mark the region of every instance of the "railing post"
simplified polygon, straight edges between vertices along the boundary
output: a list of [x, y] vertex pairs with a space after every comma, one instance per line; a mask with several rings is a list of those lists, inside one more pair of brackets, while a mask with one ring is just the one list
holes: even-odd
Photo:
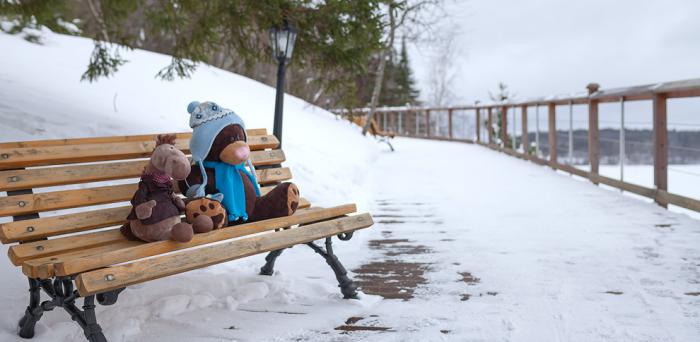
[[516, 113], [517, 111], [515, 105], [511, 108], [513, 109], [512, 120], [512, 127], [511, 146], [513, 151], [517, 150], [516, 137]]
[[588, 110], [589, 108], [589, 119], [588, 146], [590, 169], [590, 179], [594, 184], [598, 184], [596, 178], [599, 174], [599, 101], [595, 99], [589, 98], [599, 89], [599, 85], [595, 83], [592, 83], [587, 86], [589, 96]]
[[[653, 120], [654, 142], [654, 183], [657, 190], [668, 191], [668, 144], [667, 121], [667, 94], [655, 94], [653, 98]], [[655, 200], [660, 206], [667, 207], [668, 203], [657, 194]]]
[[453, 137], [453, 110], [454, 109], [450, 108], [448, 110], [448, 134], [450, 139], [454, 138]]
[[626, 157], [625, 146], [625, 99], [623, 95], [620, 100], [620, 127], [619, 138], [620, 172], [620, 180], [624, 182], [624, 165]]
[[398, 135], [402, 135], [402, 133], [404, 133], [403, 121], [403, 117], [404, 111], [399, 111], [398, 114], [398, 118], [397, 133]]
[[503, 148], [506, 148], [507, 144], [507, 126], [508, 128], [507, 121], [507, 107], [503, 106], [502, 108], [501, 106], [501, 114], [500, 112], [501, 118], [501, 141], [503, 145]]
[[574, 142], [573, 135], [573, 101], [570, 101], [569, 106], [569, 121], [568, 142], [568, 164], [573, 165]]
[[523, 147], [523, 151], [525, 155], [528, 155], [529, 149], [529, 141], [528, 122], [527, 105], [523, 105], [521, 106], [522, 116], [522, 131], [521, 144]]
[[415, 125], [415, 129], [414, 136], [419, 136], [419, 121], [420, 123], [419, 116], [419, 112], [420, 111], [416, 110], [414, 112]]
[[540, 133], [539, 126], [540, 122], [539, 117], [539, 104], [536, 104], [535, 118], [536, 124], [535, 126], [536, 130], [535, 143], [536, 147], [535, 152], [536, 157], [539, 158], [540, 156]]
[[548, 116], [549, 132], [548, 130], [549, 137], [549, 141], [550, 161], [552, 165], [556, 164], [557, 160], [557, 147], [556, 124], [556, 105], [553, 103], [548, 103]]
[[426, 109], [426, 118], [425, 116], [426, 124], [426, 137], [429, 138], [430, 138], [431, 135], [430, 130], [430, 109]]
[[494, 143], [493, 130], [493, 118], [492, 107], [488, 107], [487, 112], [487, 127], [488, 141], [489, 145]]
[[476, 142], [479, 143], [481, 142], [481, 135], [480, 116], [480, 112], [479, 108], [476, 108], [475, 110], [476, 126], [475, 124], [476, 132]]

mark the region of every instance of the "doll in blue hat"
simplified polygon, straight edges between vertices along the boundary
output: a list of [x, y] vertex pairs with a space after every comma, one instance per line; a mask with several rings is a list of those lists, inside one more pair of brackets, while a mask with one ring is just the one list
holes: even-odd
[[250, 149], [247, 143], [247, 136], [244, 122], [233, 111], [223, 108], [212, 102], [201, 103], [194, 101], [188, 105], [187, 109], [190, 114], [190, 126], [193, 130], [190, 146], [194, 165], [189, 176], [178, 184], [183, 193], [190, 199], [215, 196], [220, 199], [227, 213], [229, 225], [246, 222], [251, 222], [292, 215], [297, 209], [299, 202], [299, 190], [295, 184], [288, 182], [280, 184], [265, 195], [261, 195], [254, 168], [250, 160]]

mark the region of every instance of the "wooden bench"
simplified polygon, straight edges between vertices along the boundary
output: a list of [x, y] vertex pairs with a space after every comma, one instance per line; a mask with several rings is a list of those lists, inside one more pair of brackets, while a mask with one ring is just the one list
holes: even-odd
[[[33, 338], [35, 325], [45, 312], [61, 306], [80, 325], [89, 341], [106, 341], [95, 316], [95, 300], [102, 305], [113, 305], [121, 292], [128, 286], [264, 252], [270, 252], [260, 274], [272, 275], [275, 260], [284, 248], [304, 243], [321, 255], [332, 268], [345, 298], [356, 298], [356, 287], [333, 252], [331, 237], [336, 235], [342, 240], [349, 240], [355, 230], [370, 227], [373, 223], [370, 214], [356, 214], [355, 204], [349, 204], [328, 208], [311, 208], [309, 202], [302, 199], [298, 211], [292, 216], [239, 225], [196, 235], [188, 244], [166, 241], [148, 243], [126, 240], [117, 228], [125, 221], [130, 209], [129, 202], [137, 186], [138, 178], [155, 144], [153, 135], [129, 136], [0, 143], [0, 192], [6, 192], [7, 196], [0, 196], [0, 241], [9, 245], [9, 260], [29, 278], [30, 301], [25, 313], [19, 323], [19, 336]], [[291, 171], [280, 164], [286, 159], [277, 139], [262, 129], [248, 130], [252, 161], [257, 169], [257, 178], [264, 194], [274, 185], [292, 178]], [[176, 146], [188, 154], [190, 133], [177, 134]], [[82, 310], [75, 305], [80, 296], [83, 300]], [[313, 242], [325, 238], [325, 248]], [[50, 298], [41, 302], [41, 290]]]
[[[386, 143], [390, 147], [391, 151], [394, 151], [393, 145], [391, 143], [389, 139], [393, 139], [395, 137], [395, 133], [393, 132], [381, 130], [378, 125], [375, 118], [373, 118], [370, 124], [368, 132], [380, 141]], [[364, 128], [367, 121], [367, 115], [354, 115], [350, 117], [352, 122], [361, 127]]]

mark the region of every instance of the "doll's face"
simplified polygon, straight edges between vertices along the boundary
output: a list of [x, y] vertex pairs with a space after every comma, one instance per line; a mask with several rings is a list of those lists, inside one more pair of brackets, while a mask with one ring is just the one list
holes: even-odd
[[153, 167], [167, 174], [175, 180], [183, 180], [190, 174], [191, 168], [189, 160], [184, 153], [179, 150], [173, 145], [175, 138], [174, 136], [165, 136], [158, 136], [157, 145], [151, 156], [150, 162]]
[[250, 149], [246, 141], [246, 133], [240, 125], [233, 124], [226, 127], [218, 134], [213, 143], [209, 154], [206, 159], [212, 161], [221, 161], [230, 164], [235, 165], [246, 161], [250, 154]]

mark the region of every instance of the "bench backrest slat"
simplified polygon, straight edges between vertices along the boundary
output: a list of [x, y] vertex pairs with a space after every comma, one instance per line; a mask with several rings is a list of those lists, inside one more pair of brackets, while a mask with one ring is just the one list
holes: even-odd
[[[0, 148], [0, 170], [31, 167], [36, 166], [116, 160], [124, 159], [147, 158], [155, 147], [155, 141], [132, 141], [128, 142], [101, 143], [69, 145], [11, 148]], [[264, 136], [251, 136], [248, 140], [251, 150], [261, 150], [278, 147], [279, 143], [276, 137], [269, 135]], [[174, 142], [176, 147], [184, 152], [189, 154], [189, 139], [179, 139]]]
[[[93, 144], [122, 142], [145, 141], [155, 141], [155, 137], [160, 134], [144, 134], [142, 135], [119, 136], [99, 137], [63, 139], [39, 140], [33, 141], [11, 142], [0, 143], [0, 149], [13, 148], [36, 147], [56, 146], [67, 145]], [[267, 129], [247, 129], [247, 133], [248, 137], [255, 136], [267, 135]], [[190, 139], [192, 134], [190, 133], [174, 133], [178, 139]]]
[[[82, 183], [104, 181], [138, 177], [148, 162], [148, 159], [136, 160], [62, 166], [0, 171], [0, 190], [5, 191]], [[256, 167], [280, 164], [286, 159], [282, 150], [251, 151], [251, 160]]]

